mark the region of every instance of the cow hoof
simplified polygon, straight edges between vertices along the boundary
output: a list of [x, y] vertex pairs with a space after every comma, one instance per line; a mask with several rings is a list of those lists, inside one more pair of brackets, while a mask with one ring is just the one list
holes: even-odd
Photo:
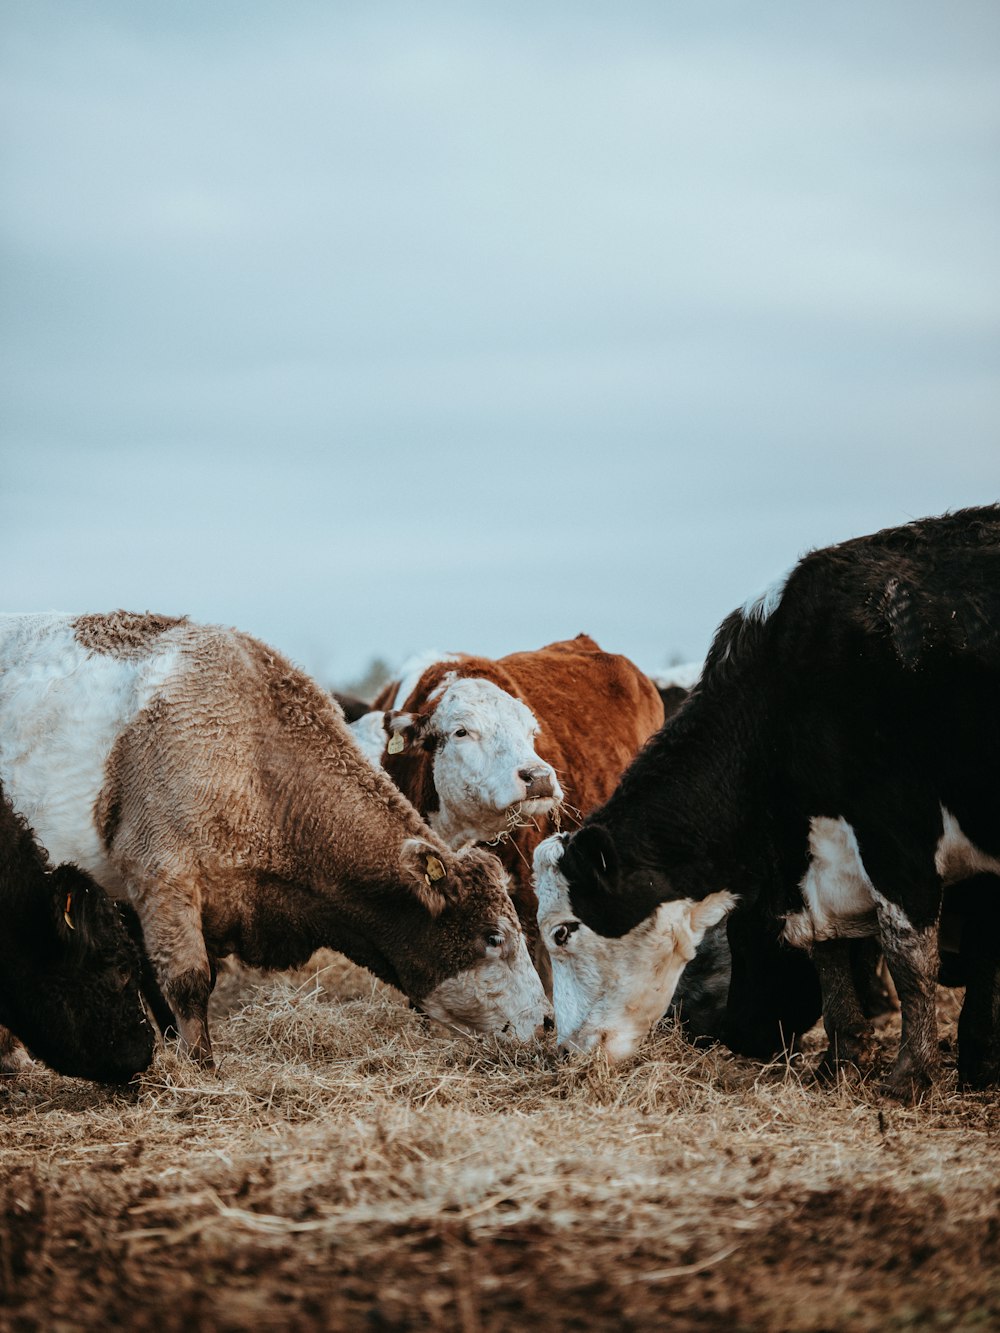
[[894, 1069], [884, 1081], [882, 1085], [882, 1091], [887, 1097], [905, 1104], [918, 1105], [933, 1085], [933, 1079], [924, 1071], [915, 1069], [909, 1065], [901, 1069]]

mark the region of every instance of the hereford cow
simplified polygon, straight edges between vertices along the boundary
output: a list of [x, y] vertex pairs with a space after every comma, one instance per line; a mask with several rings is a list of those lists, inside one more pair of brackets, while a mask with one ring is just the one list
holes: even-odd
[[[570, 825], [610, 794], [628, 762], [663, 721], [663, 707], [654, 684], [625, 657], [603, 652], [593, 639], [581, 634], [577, 638], [494, 660], [465, 654], [417, 662], [402, 682], [387, 686], [374, 703], [385, 710], [384, 729], [388, 742], [383, 758], [386, 771], [449, 844], [500, 839], [499, 851], [515, 882], [514, 898], [529, 937], [536, 933], [536, 901], [530, 877], [532, 849], [563, 820]], [[537, 949], [536, 959], [548, 964], [544, 949]]]
[[139, 958], [113, 903], [92, 879], [73, 865], [63, 864], [54, 869], [0, 786], [0, 909], [4, 915], [0, 939], [0, 1021], [8, 1031], [0, 1031], [0, 1049], [13, 1069], [13, 1047], [8, 1032], [21, 1039], [38, 1058], [59, 1072], [107, 1083], [124, 1083], [149, 1066], [155, 1040], [139, 995]]
[[546, 1007], [497, 858], [476, 849], [457, 853], [427, 827], [385, 775], [372, 769], [353, 743], [341, 712], [331, 697], [274, 651], [237, 630], [192, 624], [185, 619], [117, 612], [109, 615], [13, 615], [0, 618], [0, 771], [13, 801], [58, 859], [74, 859], [112, 892], [131, 900], [140, 918], [145, 944], [184, 1043], [195, 1056], [211, 1063], [207, 1010], [215, 958], [232, 953], [252, 966], [282, 968], [301, 964], [319, 946], [335, 947], [405, 993], [432, 1018], [465, 1028], [530, 1036], [542, 1025]]
[[[633, 1017], [606, 1000], [598, 937], [615, 939], [654, 990], [663, 959], [644, 945], [665, 911], [673, 917], [730, 892], [742, 900], [729, 925], [733, 967], [728, 1020], [737, 1028], [768, 981], [779, 939], [809, 951], [821, 977], [824, 1019], [830, 1041], [825, 1067], [870, 1063], [875, 1049], [852, 979], [848, 949], [851, 937], [878, 937], [902, 1008], [902, 1041], [887, 1088], [901, 1097], [916, 1095], [932, 1078], [937, 1054], [935, 996], [942, 883], [1000, 866], [1000, 508], [994, 506], [928, 519], [811, 553], [780, 584], [723, 622], [700, 681], [678, 714], [640, 753], [609, 800], [574, 834], [538, 848], [540, 917], [558, 976], [560, 951], [586, 927], [592, 932], [572, 946], [592, 960], [592, 983], [582, 984], [580, 965], [555, 997], [560, 1038], [570, 1046], [605, 1040], [615, 1055], [632, 1049], [638, 1038]], [[772, 937], [757, 948], [769, 922]]]

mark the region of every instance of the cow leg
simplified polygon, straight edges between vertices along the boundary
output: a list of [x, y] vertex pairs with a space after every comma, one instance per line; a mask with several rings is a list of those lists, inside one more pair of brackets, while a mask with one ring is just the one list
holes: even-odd
[[842, 1068], [852, 1067], [863, 1073], [869, 1071], [874, 1063], [877, 1049], [870, 1020], [866, 1017], [861, 1005], [855, 980], [855, 941], [848, 939], [833, 939], [815, 943], [810, 953], [820, 979], [822, 994], [823, 1021], [828, 1041], [828, 1047], [815, 1071], [820, 1079], [835, 1079]]
[[982, 874], [971, 879], [965, 887], [965, 912], [962, 924], [959, 959], [966, 983], [966, 992], [958, 1024], [958, 1077], [961, 1086], [978, 1090], [1000, 1084], [1000, 885], [996, 876]]
[[898, 1007], [895, 998], [886, 982], [887, 977], [878, 940], [873, 937], [852, 940], [850, 949], [852, 970], [856, 989], [863, 1013], [869, 1018], [876, 1018], [895, 1013]]
[[906, 1101], [917, 1101], [932, 1083], [938, 1060], [936, 993], [938, 969], [938, 933], [936, 920], [930, 925], [914, 926], [899, 907], [877, 895], [877, 911], [884, 955], [900, 1000], [902, 1024], [899, 1054], [884, 1086], [890, 1095]]
[[210, 1068], [214, 1065], [208, 1026], [208, 1005], [214, 979], [201, 928], [200, 893], [195, 882], [162, 879], [137, 881], [132, 877], [129, 886], [141, 925], [144, 943], [163, 996], [172, 1013], [182, 1046], [195, 1060]]

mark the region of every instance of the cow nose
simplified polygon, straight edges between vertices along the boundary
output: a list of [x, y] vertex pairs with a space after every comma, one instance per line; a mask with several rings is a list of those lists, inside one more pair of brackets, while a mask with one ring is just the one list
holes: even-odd
[[551, 770], [545, 766], [540, 765], [518, 769], [518, 776], [525, 786], [527, 796], [533, 798], [549, 797], [554, 795], [553, 776]]

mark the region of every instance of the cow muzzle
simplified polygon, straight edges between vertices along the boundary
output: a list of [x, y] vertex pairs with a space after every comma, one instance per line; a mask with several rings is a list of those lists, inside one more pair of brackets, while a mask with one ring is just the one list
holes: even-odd
[[556, 781], [554, 772], [548, 765], [540, 764], [519, 768], [517, 775], [524, 788], [524, 795], [522, 799], [530, 801], [541, 800], [555, 800], [562, 796]]

